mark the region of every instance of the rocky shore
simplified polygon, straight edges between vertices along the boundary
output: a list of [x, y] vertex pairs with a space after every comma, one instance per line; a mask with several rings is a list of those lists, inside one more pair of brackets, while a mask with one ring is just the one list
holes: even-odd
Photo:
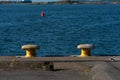
[[23, 2], [9, 1], [0, 1], [0, 4], [39, 4], [37, 5], [42, 4], [120, 4], [120, 2], [118, 1], [109, 2], [99, 1], [60, 1], [46, 2]]
[[30, 4], [120, 4], [120, 2], [118, 1], [109, 2], [97, 1], [86, 1], [82, 2], [76, 1], [58, 1], [56, 2], [33, 2]]
[[119, 73], [120, 75], [120, 56], [101, 56], [95, 57], [97, 56], [83, 57], [38, 57], [28, 58], [22, 57], [16, 56], [18, 57], [13, 56], [9, 57], [5, 56], [4, 57], [0, 57], [0, 80], [34, 80], [32, 79], [41, 80], [119, 80], [120, 78]]

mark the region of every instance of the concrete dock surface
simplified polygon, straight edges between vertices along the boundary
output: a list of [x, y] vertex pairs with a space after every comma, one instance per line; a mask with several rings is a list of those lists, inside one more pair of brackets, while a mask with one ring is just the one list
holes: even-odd
[[[10, 56], [4, 56], [0, 57], [0, 80], [36, 80], [120, 80], [120, 75], [119, 77], [120, 71], [120, 56], [99, 56], [81, 57], [39, 57], [29, 58]], [[48, 67], [50, 65], [51, 67], [51, 64], [45, 64], [47, 63], [52, 63], [53, 66], [52, 67], [54, 66], [54, 69], [48, 69], [47, 70], [46, 65]]]

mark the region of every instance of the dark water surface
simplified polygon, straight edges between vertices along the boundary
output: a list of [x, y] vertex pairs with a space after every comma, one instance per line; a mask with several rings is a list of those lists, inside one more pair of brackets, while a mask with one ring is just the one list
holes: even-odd
[[[92, 50], [92, 55], [120, 55], [120, 5], [114, 5], [110, 4], [102, 5], [90, 5], [86, 4], [80, 5], [23, 5], [16, 5], [13, 4], [9, 5], [0, 5], [0, 55], [12, 55], [10, 56], [17, 55], [24, 55], [26, 51], [22, 50], [21, 51], [21, 46], [25, 44], [36, 44], [40, 46], [40, 50], [36, 51], [38, 56], [53, 55], [78, 55], [80, 51], [76, 48], [78, 44], [90, 43], [96, 45], [96, 49]], [[42, 12], [43, 9], [45, 13], [45, 17], [40, 17], [40, 13]]]

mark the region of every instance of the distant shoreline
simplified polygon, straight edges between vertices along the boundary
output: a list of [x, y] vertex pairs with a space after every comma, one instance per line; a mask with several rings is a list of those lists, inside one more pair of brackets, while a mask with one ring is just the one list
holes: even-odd
[[120, 1], [115, 2], [117, 1], [113, 2], [109, 2], [97, 1], [86, 1], [82, 2], [76, 1], [64, 1], [50, 2], [23, 2], [9, 1], [0, 1], [0, 4], [39, 4], [37, 5], [42, 4], [120, 4]]

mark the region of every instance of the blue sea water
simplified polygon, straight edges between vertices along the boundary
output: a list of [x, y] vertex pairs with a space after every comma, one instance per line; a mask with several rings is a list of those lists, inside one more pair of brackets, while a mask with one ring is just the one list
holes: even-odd
[[[37, 56], [56, 55], [79, 55], [80, 51], [77, 49], [77, 45], [80, 44], [93, 44], [97, 47], [93, 50], [92, 51], [92, 55], [120, 55], [120, 5], [108, 4], [103, 5], [89, 4], [73, 5], [69, 4], [55, 5], [40, 5], [20, 4], [8, 4], [4, 5], [0, 5], [0, 55], [3, 56], [12, 56], [25, 55], [25, 51], [21, 50], [21, 46], [25, 44], [36, 44], [40, 46], [40, 48], [37, 52]], [[40, 14], [43, 10], [45, 13], [45, 17], [41, 17]]]

